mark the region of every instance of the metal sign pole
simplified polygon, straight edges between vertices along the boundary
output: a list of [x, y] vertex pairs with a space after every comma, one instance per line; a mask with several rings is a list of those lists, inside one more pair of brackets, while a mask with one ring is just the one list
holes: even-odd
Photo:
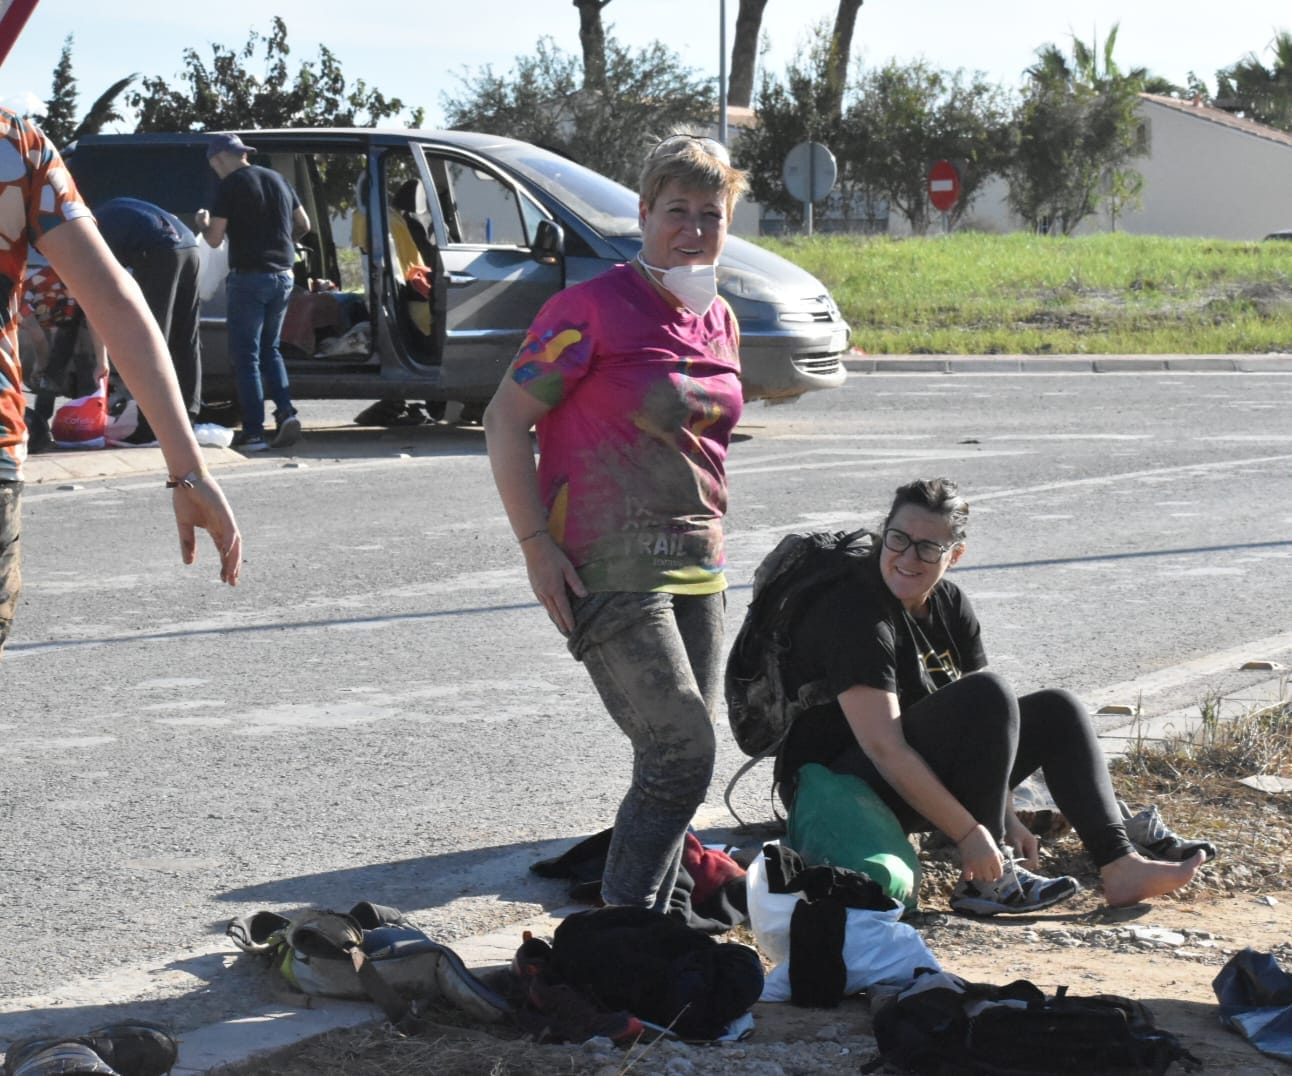
[[808, 196], [805, 202], [806, 210], [805, 215], [806, 233], [810, 237], [813, 233], [813, 207], [812, 200], [815, 194], [816, 180], [816, 153], [814, 147], [809, 149], [808, 158]]
[[719, 6], [720, 16], [720, 67], [719, 90], [719, 118], [718, 141], [724, 145], [728, 143], [728, 118], [726, 34], [726, 5], [725, 0], [720, 0]]

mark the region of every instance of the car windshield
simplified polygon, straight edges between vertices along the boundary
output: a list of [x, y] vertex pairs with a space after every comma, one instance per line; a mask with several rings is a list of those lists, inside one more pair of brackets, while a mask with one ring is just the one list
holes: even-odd
[[604, 237], [634, 236], [640, 234], [638, 223], [638, 196], [629, 189], [602, 175], [559, 155], [528, 144], [516, 143], [489, 146], [489, 155], [513, 170], [540, 192], [549, 194], [584, 220]]

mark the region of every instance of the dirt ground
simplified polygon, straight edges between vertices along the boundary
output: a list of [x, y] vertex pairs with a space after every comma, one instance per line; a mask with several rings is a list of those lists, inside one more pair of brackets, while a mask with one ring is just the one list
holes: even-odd
[[[1290, 1066], [1265, 1056], [1219, 1024], [1212, 981], [1231, 955], [1246, 947], [1273, 954], [1285, 970], [1292, 970], [1292, 797], [1257, 793], [1221, 776], [1189, 794], [1178, 789], [1171, 806], [1173, 826], [1181, 833], [1206, 833], [1220, 845], [1220, 857], [1182, 894], [1123, 909], [1107, 909], [1078, 841], [1069, 833], [1045, 841], [1044, 874], [1072, 873], [1084, 887], [1072, 901], [1034, 917], [967, 918], [943, 913], [956, 870], [948, 853], [926, 849], [920, 913], [913, 921], [944, 968], [968, 980], [1001, 984], [1025, 977], [1049, 993], [1066, 984], [1072, 994], [1115, 993], [1145, 1002], [1160, 1026], [1177, 1034], [1210, 1075], [1287, 1076]], [[835, 1010], [805, 1009], [786, 1004], [757, 1004], [754, 1034], [738, 1043], [697, 1046], [661, 1041], [621, 1051], [602, 1039], [575, 1046], [533, 1044], [506, 1030], [462, 1026], [456, 1013], [409, 1039], [377, 1026], [334, 1033], [225, 1072], [225, 1076], [555, 1076], [615, 1076], [629, 1071], [674, 1076], [717, 1076], [735, 1071], [756, 1076], [803, 1076], [856, 1071], [877, 1056], [865, 998], [850, 998]], [[1152, 778], [1139, 780], [1142, 802], [1164, 802]]]

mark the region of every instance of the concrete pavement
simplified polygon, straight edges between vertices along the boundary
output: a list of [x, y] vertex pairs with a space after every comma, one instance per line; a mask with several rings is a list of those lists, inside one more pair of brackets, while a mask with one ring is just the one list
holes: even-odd
[[[1066, 355], [882, 355], [870, 356], [855, 350], [843, 363], [851, 374], [886, 373], [1051, 373], [1205, 372], [1292, 373], [1292, 353], [1217, 355], [1094, 355], [1088, 356]], [[160, 452], [156, 447], [89, 450], [56, 450], [31, 457], [23, 467], [28, 484], [46, 486], [151, 473], [163, 474], [166, 468]], [[212, 470], [281, 458], [291, 453], [275, 452], [246, 456], [232, 449], [203, 448], [204, 456]]]
[[[302, 999], [302, 1005], [275, 1006], [185, 1033], [177, 1073], [200, 1073], [282, 1047], [328, 1030], [381, 1019], [377, 1008], [359, 1003]], [[1292, 356], [1254, 356], [1073, 357], [999, 356], [968, 357], [855, 355], [846, 362], [851, 373], [891, 372], [956, 373], [1198, 371], [1279, 373], [1292, 372]], [[157, 448], [85, 451], [60, 451], [31, 458], [27, 466], [27, 483], [47, 487], [156, 475], [159, 489], [165, 465]], [[525, 923], [514, 924], [497, 933], [454, 942], [454, 947], [470, 967], [480, 967], [505, 962], [518, 944], [522, 929], [530, 929], [539, 935], [551, 935], [560, 912]], [[273, 464], [289, 457], [289, 453], [271, 452], [246, 457], [232, 449], [203, 449], [208, 465], [219, 474], [249, 464]], [[1196, 709], [1157, 718], [1140, 730], [1122, 729], [1107, 735], [1111, 753], [1118, 742], [1180, 730], [1182, 723], [1197, 719]], [[1283, 697], [1281, 680], [1273, 679], [1220, 702], [1224, 712]], [[302, 449], [309, 451], [308, 427]]]

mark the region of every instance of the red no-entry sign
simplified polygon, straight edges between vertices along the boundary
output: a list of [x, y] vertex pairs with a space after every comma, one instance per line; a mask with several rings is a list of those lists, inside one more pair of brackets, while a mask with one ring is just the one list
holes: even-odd
[[960, 192], [960, 176], [956, 167], [949, 160], [937, 160], [931, 167], [928, 176], [928, 192], [930, 201], [935, 208], [942, 212], [949, 212], [957, 202]]

